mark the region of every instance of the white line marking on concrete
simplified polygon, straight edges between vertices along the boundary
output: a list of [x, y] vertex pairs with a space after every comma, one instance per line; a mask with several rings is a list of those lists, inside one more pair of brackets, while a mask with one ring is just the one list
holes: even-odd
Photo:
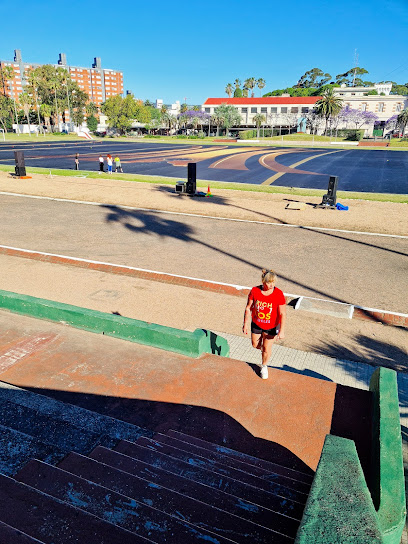
[[18, 362], [25, 357], [29, 355], [34, 352], [37, 347], [42, 344], [47, 343], [55, 337], [54, 335], [48, 335], [46, 336], [41, 336], [35, 337], [27, 341], [22, 341], [15, 347], [7, 351], [7, 352], [0, 356], [0, 372], [4, 372], [4, 371]]
[[364, 235], [370, 236], [387, 237], [402, 239], [408, 239], [408, 236], [360, 231], [356, 231], [341, 229], [337, 229], [322, 227], [317, 227], [304, 225], [286, 224], [254, 220], [248, 220], [204, 215], [180, 212], [161, 210], [150, 208], [142, 208], [123, 205], [103, 203], [87, 201], [81, 201], [70, 199], [66, 199], [33, 195], [27, 195], [16, 193], [0, 191], [2, 195], [54, 201], [97, 206], [114, 206], [129, 210], [176, 215], [224, 221], [240, 222], [283, 227], [298, 228], [308, 230], [312, 230]]

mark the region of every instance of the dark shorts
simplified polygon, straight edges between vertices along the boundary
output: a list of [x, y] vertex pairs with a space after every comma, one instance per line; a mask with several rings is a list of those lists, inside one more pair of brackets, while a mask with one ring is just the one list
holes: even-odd
[[251, 325], [251, 332], [254, 334], [260, 334], [265, 333], [270, 336], [275, 336], [278, 334], [279, 330], [279, 326], [271, 329], [263, 329], [259, 328], [252, 320]]

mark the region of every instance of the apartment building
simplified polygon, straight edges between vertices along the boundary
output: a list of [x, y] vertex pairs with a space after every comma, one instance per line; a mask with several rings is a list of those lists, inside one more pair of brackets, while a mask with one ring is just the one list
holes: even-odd
[[[112, 96], [123, 94], [123, 71], [102, 68], [100, 57], [96, 57], [90, 68], [73, 66], [68, 65], [66, 54], [60, 52], [57, 64], [51, 64], [56, 67], [62, 67], [68, 71], [73, 81], [77, 82], [79, 87], [88, 94], [90, 100], [98, 106]], [[0, 84], [2, 91], [13, 99], [18, 100], [19, 95], [23, 92], [26, 85], [29, 72], [41, 65], [37, 63], [28, 63], [23, 61], [22, 57], [21, 50], [15, 50], [14, 59], [13, 61], [0, 60], [0, 69], [6, 66], [11, 66], [13, 70], [13, 78], [7, 83], [0, 78]]]

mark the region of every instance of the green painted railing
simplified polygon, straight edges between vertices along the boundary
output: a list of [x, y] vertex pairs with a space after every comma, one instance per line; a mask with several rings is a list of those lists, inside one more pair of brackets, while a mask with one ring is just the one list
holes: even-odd
[[370, 383], [370, 390], [373, 394], [373, 479], [370, 493], [365, 480], [354, 442], [337, 436], [327, 435], [297, 536], [295, 544], [324, 544], [364, 544], [369, 543], [400, 544], [406, 516], [405, 491], [397, 381], [396, 372], [385, 368], [377, 368], [373, 374]]
[[229, 346], [227, 340], [210, 331], [197, 329], [193, 332], [167, 327], [142, 321], [61, 303], [0, 290], [0, 307], [16, 313], [57, 322], [61, 322], [77, 328], [163, 349], [192, 357], [198, 357], [205, 353], [211, 353], [227, 357], [229, 356]]

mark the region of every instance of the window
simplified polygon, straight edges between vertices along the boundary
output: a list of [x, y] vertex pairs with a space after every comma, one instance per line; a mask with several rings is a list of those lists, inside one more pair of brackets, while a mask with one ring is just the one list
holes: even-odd
[[287, 107], [282, 107], [281, 109], [281, 113], [287, 113], [288, 109]]
[[241, 108], [241, 113], [248, 113], [248, 108]]
[[396, 106], [396, 112], [401, 112], [401, 103], [398, 103]]
[[255, 107], [251, 107], [251, 113], [257, 113], [257, 108]]
[[298, 113], [298, 107], [292, 107], [291, 109], [291, 113]]
[[261, 107], [261, 113], [265, 113], [266, 115], [267, 111], [267, 108], [265, 107]]
[[277, 113], [277, 107], [271, 107], [271, 113]]
[[378, 106], [378, 110], [379, 112], [383, 112], [385, 108], [384, 109], [385, 104], [383, 103], [379, 103]]
[[368, 105], [367, 107], [367, 103], [363, 103], [361, 107], [361, 111], [365, 112], [366, 110], [367, 112]]
[[307, 113], [309, 112], [309, 108], [307, 107], [302, 107], [301, 110], [302, 113]]
[[205, 113], [210, 113], [211, 108], [206, 108], [204, 109]]

